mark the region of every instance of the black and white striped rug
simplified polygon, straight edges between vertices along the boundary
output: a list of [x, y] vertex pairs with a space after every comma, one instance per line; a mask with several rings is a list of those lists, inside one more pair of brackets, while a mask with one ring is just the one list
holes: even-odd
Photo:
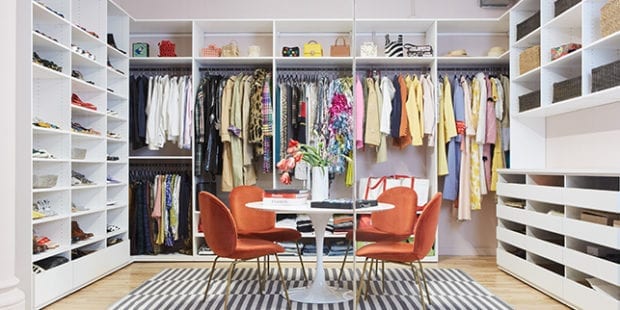
[[[207, 301], [203, 302], [203, 295], [210, 269], [188, 268], [177, 268], [164, 270], [138, 287], [109, 308], [116, 310], [127, 309], [223, 309], [227, 268], [218, 268], [215, 272]], [[438, 269], [426, 268], [425, 272], [433, 305], [429, 309], [512, 309], [509, 305], [494, 295], [464, 272], [457, 269]], [[368, 300], [361, 299], [358, 309], [400, 309], [405, 310], [422, 309], [419, 299], [418, 292], [411, 270], [407, 268], [391, 268], [385, 270], [385, 291], [381, 293], [381, 281], [373, 273]], [[260, 295], [256, 269], [251, 268], [238, 268], [234, 272], [228, 309], [259, 309], [263, 310], [286, 309], [286, 300], [281, 294], [281, 286], [276, 269], [272, 269], [265, 287], [264, 295]], [[347, 303], [331, 304], [308, 304], [293, 302], [292, 309], [301, 310], [343, 310], [354, 309], [353, 300]], [[326, 277], [329, 285], [353, 289], [353, 270], [345, 274], [342, 281], [337, 281], [338, 268], [326, 269]], [[303, 276], [297, 268], [284, 268], [285, 279], [289, 288], [304, 286]], [[314, 274], [314, 268], [306, 270], [311, 279]], [[361, 275], [358, 269], [357, 278]]]

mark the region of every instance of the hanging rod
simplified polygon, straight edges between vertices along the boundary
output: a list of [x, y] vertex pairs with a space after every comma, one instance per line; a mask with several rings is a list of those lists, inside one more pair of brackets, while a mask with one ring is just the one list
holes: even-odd
[[164, 71], [168, 72], [173, 71], [191, 71], [191, 66], [187, 67], [149, 67], [131, 66], [129, 71], [159, 71], [164, 72]]
[[223, 66], [221, 67], [203, 67], [199, 68], [200, 73], [201, 72], [206, 72], [213, 71], [217, 72], [228, 71], [232, 71], [247, 72], [254, 71], [257, 69], [268, 69], [266, 70], [270, 72], [269, 67], [254, 66], [256, 67], [229, 67]]
[[285, 71], [292, 72], [290, 71], [297, 72], [313, 72], [334, 71], [347, 71], [351, 72], [351, 67], [332, 67], [326, 68], [306, 67], [286, 67], [282, 68], [278, 68], [277, 71], [280, 72]]
[[508, 65], [491, 65], [487, 66], [471, 66], [449, 67], [438, 67], [437, 71], [483, 71], [498, 70], [507, 71], [508, 69]]

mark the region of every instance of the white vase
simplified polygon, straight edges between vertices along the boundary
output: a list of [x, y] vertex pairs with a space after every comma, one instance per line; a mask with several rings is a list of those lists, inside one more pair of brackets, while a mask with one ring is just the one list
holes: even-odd
[[329, 195], [329, 182], [328, 167], [312, 167], [312, 176], [311, 193], [312, 197], [310, 198], [314, 201], [319, 201], [323, 200], [328, 199]]

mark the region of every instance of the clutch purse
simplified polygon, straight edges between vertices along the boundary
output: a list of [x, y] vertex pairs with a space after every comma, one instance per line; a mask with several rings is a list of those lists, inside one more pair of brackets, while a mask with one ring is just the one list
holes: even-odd
[[221, 55], [222, 49], [218, 47], [214, 44], [211, 44], [206, 47], [201, 49], [201, 53], [200, 56], [203, 57], [220, 57]]
[[285, 57], [299, 57], [300, 54], [299, 47], [283, 47], [282, 50], [282, 56]]
[[311, 40], [304, 44], [303, 51], [304, 58], [305, 57], [322, 57], [323, 55], [323, 49], [321, 45], [321, 44], [314, 40]]
[[[334, 43], [335, 44], [330, 46], [330, 56], [335, 57], [348, 57], [351, 55], [350, 52], [350, 46], [346, 43], [346, 39], [342, 36], [338, 36], [335, 41]], [[343, 44], [338, 44], [341, 43]]]
[[407, 57], [432, 57], [433, 55], [432, 45], [417, 45], [406, 43], [408, 44], [404, 44], [403, 48]]
[[376, 57], [377, 55], [377, 45], [373, 42], [363, 42], [361, 46], [360, 47], [360, 55], [363, 57]]
[[236, 41], [231, 41], [230, 43], [223, 46], [221, 56], [224, 57], [238, 57], [239, 55], [239, 49], [237, 45]]
[[172, 42], [168, 40], [163, 40], [158, 43], [159, 49], [159, 57], [175, 57], [177, 56], [175, 50], [176, 45]]
[[395, 41], [391, 41], [389, 37], [389, 34], [386, 34], [385, 39], [385, 48], [384, 50], [385, 56], [390, 57], [404, 57], [403, 37], [402, 35], [398, 35], [398, 39]]

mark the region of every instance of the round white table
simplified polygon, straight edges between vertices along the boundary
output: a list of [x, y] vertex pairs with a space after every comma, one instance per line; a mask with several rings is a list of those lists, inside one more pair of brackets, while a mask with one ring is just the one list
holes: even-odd
[[[323, 242], [326, 227], [330, 217], [334, 214], [353, 214], [353, 209], [341, 209], [311, 208], [309, 200], [306, 204], [294, 205], [264, 205], [262, 201], [246, 203], [247, 207], [280, 213], [289, 214], [308, 214], [314, 227], [317, 253], [316, 262], [316, 276], [313, 282], [308, 286], [289, 289], [289, 298], [294, 301], [308, 303], [315, 303], [320, 304], [345, 302], [354, 299], [354, 293], [350, 290], [342, 288], [328, 286], [325, 279], [325, 272], [323, 264]], [[379, 203], [377, 206], [360, 208], [356, 210], [358, 214], [370, 213], [378, 211], [388, 210], [394, 208], [393, 204]]]

